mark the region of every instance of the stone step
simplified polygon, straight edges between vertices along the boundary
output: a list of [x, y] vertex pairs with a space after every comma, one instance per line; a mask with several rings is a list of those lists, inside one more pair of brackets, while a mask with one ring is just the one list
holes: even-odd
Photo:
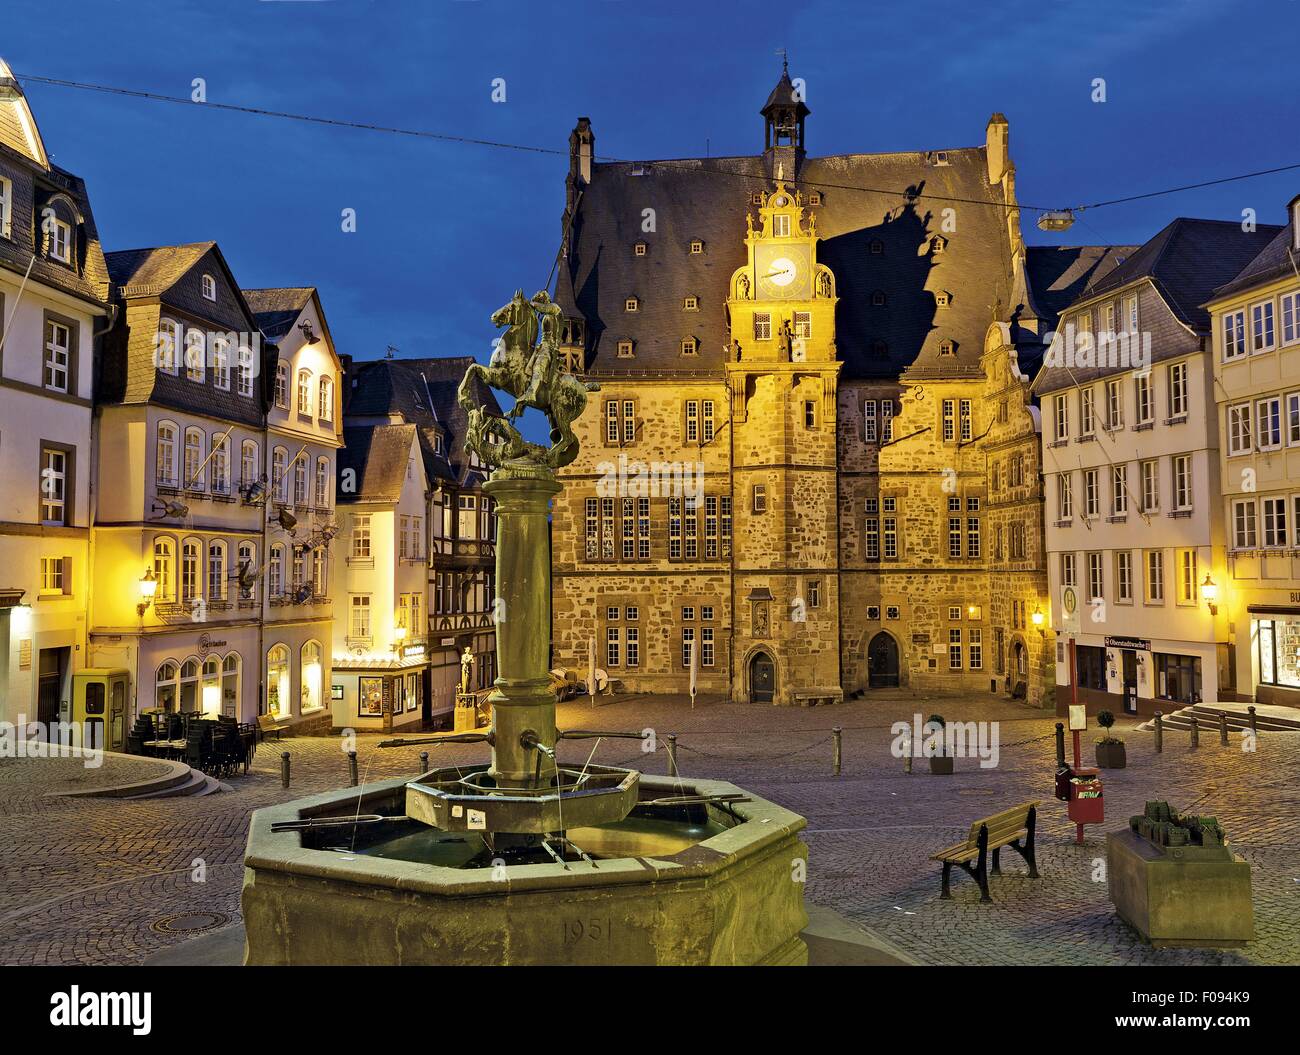
[[191, 770], [187, 782], [124, 797], [128, 800], [156, 799], [161, 798], [202, 796], [213, 794], [225, 790], [231, 790], [229, 786], [197, 770]]
[[[1193, 714], [1199, 724], [1201, 733], [1217, 733], [1219, 726], [1219, 710], [1212, 705], [1197, 705], [1175, 711], [1163, 716], [1162, 723], [1166, 731], [1173, 729], [1186, 732], [1190, 730]], [[1274, 715], [1257, 714], [1256, 727], [1259, 732], [1291, 732], [1300, 731], [1300, 720], [1286, 718]], [[1230, 731], [1250, 729], [1249, 717], [1244, 713], [1227, 711], [1227, 724]], [[1149, 719], [1137, 727], [1143, 731], [1153, 731], [1155, 719]]]

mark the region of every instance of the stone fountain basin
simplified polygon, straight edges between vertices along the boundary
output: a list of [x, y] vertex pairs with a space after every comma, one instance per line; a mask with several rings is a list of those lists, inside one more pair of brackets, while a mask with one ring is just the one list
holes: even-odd
[[[756, 796], [730, 807], [733, 825], [673, 853], [644, 852], [586, 862], [526, 864], [481, 868], [461, 868], [305, 847], [302, 831], [271, 832], [272, 823], [346, 814], [403, 814], [408, 780], [396, 780], [322, 794], [255, 811], [251, 818], [242, 895], [247, 965], [734, 965], [807, 963], [807, 949], [799, 935], [807, 923], [802, 894], [808, 849], [798, 837], [804, 818]], [[668, 796], [748, 794], [728, 782], [641, 776], [641, 800]], [[635, 839], [610, 838], [610, 847], [635, 846]]]

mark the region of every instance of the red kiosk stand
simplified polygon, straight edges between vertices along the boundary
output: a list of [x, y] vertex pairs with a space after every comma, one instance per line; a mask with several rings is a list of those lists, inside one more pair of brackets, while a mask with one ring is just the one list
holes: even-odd
[[1087, 728], [1086, 707], [1077, 702], [1077, 670], [1075, 640], [1071, 637], [1068, 644], [1071, 687], [1071, 704], [1069, 708], [1069, 727], [1072, 733], [1073, 751], [1073, 767], [1059, 766], [1056, 775], [1055, 798], [1067, 802], [1068, 818], [1076, 824], [1076, 844], [1083, 845], [1083, 825], [1104, 823], [1104, 808], [1103, 785], [1096, 768], [1084, 768], [1081, 764], [1081, 733]]

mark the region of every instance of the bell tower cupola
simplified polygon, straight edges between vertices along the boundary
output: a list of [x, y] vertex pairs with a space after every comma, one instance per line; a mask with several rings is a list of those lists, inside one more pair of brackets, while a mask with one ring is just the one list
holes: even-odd
[[805, 150], [805, 120], [810, 111], [804, 100], [802, 79], [792, 80], [788, 71], [788, 60], [783, 60], [783, 73], [760, 112], [765, 120], [765, 152], [769, 177], [775, 178], [779, 169], [788, 177], [797, 178]]

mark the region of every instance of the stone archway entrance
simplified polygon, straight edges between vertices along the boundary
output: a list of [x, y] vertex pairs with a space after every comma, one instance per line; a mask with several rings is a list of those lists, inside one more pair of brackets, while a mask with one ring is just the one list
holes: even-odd
[[898, 644], [888, 632], [880, 631], [870, 641], [867, 652], [868, 682], [870, 688], [897, 687], [900, 683], [899, 673], [900, 667]]
[[774, 697], [775, 685], [775, 664], [769, 653], [760, 650], [754, 654], [750, 661], [749, 667], [750, 701], [756, 703], [771, 703]]

